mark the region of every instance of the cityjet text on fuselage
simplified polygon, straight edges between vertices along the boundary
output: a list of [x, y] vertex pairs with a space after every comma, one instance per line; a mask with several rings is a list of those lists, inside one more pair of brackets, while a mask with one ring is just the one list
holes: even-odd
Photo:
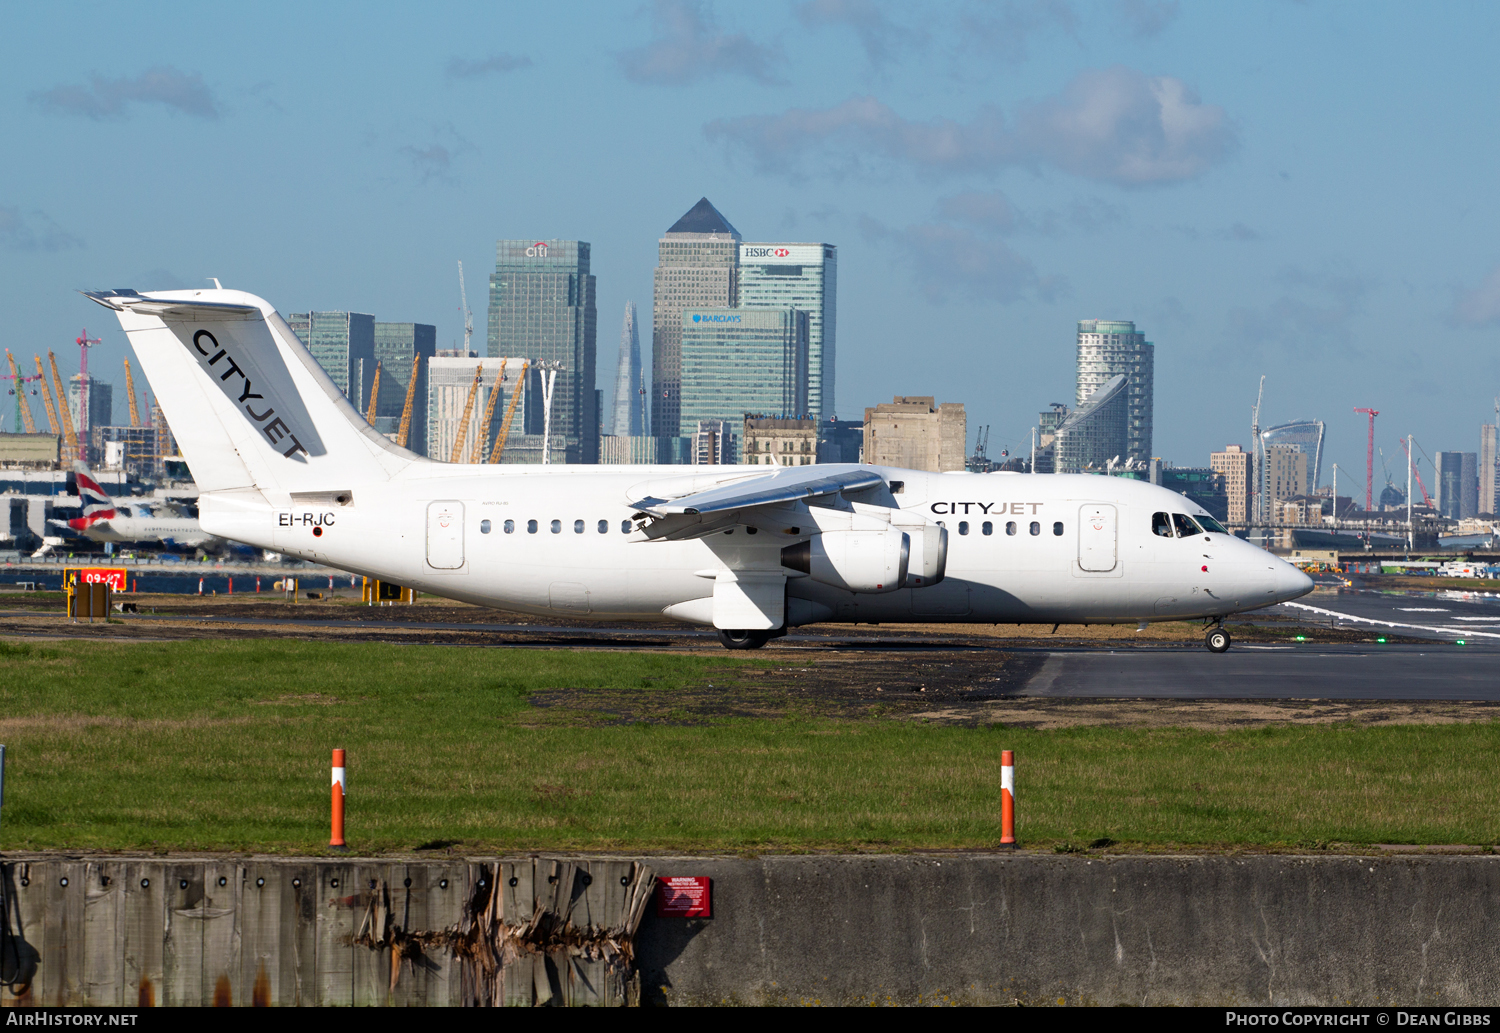
[[936, 515], [969, 515], [973, 512], [983, 515], [1036, 515], [1043, 504], [1034, 502], [999, 502], [991, 503], [954, 501], [952, 502], [934, 502], [929, 505], [930, 511]]

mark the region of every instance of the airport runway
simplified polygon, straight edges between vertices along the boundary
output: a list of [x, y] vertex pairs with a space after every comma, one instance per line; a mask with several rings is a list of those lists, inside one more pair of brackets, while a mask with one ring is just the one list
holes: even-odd
[[1332, 623], [1339, 627], [1365, 627], [1375, 630], [1383, 627], [1404, 635], [1452, 642], [1461, 638], [1473, 644], [1500, 644], [1500, 594], [1486, 592], [1442, 591], [1383, 591], [1343, 588], [1335, 595], [1320, 593], [1261, 611], [1317, 623]]

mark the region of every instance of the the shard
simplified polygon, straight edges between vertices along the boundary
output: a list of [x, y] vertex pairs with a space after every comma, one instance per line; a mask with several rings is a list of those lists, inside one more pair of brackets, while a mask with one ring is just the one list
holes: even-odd
[[645, 409], [646, 399], [636, 308], [633, 302], [627, 301], [625, 305], [613, 406], [613, 425], [612, 432], [615, 436], [630, 437], [645, 435], [647, 425]]

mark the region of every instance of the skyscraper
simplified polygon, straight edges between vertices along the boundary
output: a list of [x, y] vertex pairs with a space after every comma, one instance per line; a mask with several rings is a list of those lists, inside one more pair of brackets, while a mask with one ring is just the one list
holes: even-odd
[[1438, 452], [1436, 456], [1436, 477], [1437, 483], [1436, 502], [1440, 515], [1452, 519], [1465, 519], [1476, 516], [1478, 512], [1478, 457], [1476, 453]]
[[834, 383], [836, 331], [837, 247], [824, 243], [741, 243], [739, 250], [739, 306], [749, 308], [794, 308], [807, 312], [809, 318], [808, 415], [817, 420], [831, 419], [835, 414]]
[[1497, 455], [1497, 428], [1495, 424], [1483, 424], [1481, 428], [1481, 437], [1478, 473], [1479, 480], [1477, 506], [1479, 513], [1494, 516], [1496, 509], [1496, 464], [1500, 459]]
[[659, 242], [659, 259], [654, 278], [653, 306], [651, 434], [663, 437], [678, 436], [683, 425], [681, 403], [683, 309], [690, 307], [731, 307], [738, 304], [738, 259], [740, 234], [705, 197], [668, 229]]
[[429, 362], [436, 354], [436, 327], [429, 324], [375, 322], [374, 327], [374, 355], [381, 371], [375, 426], [377, 430], [395, 440], [404, 410], [414, 357], [421, 356], [406, 447], [419, 454], [426, 454], [427, 404], [426, 382]]
[[1076, 405], [1081, 406], [1100, 388], [1118, 374], [1126, 377], [1126, 444], [1121, 459], [1143, 469], [1151, 457], [1153, 422], [1154, 345], [1146, 340], [1131, 321], [1083, 320], [1077, 324], [1077, 370]]
[[615, 436], [632, 437], [646, 435], [646, 424], [644, 413], [646, 400], [636, 307], [632, 301], [626, 301], [615, 387], [611, 433]]
[[291, 313], [286, 318], [288, 323], [319, 364], [358, 411], [365, 412], [368, 404], [367, 394], [372, 384], [375, 366], [374, 347], [374, 316], [367, 314], [338, 311]]
[[595, 391], [597, 318], [595, 303], [596, 280], [590, 272], [590, 244], [579, 240], [498, 240], [495, 272], [490, 278], [488, 356], [520, 356], [532, 361], [528, 390], [532, 396], [526, 409], [525, 434], [543, 434], [543, 413], [540, 362], [560, 362], [552, 399], [551, 430], [554, 439], [565, 438], [569, 463], [597, 463], [599, 442], [598, 409]]
[[697, 435], [701, 421], [724, 421], [728, 429], [723, 433], [738, 438], [746, 413], [791, 416], [806, 410], [808, 314], [798, 309], [764, 309], [694, 308], [682, 312], [680, 422], [674, 433], [685, 438]]
[[1122, 450], [1128, 437], [1127, 420], [1129, 409], [1128, 376], [1116, 374], [1099, 387], [1075, 409], [1057, 429], [1054, 444], [1054, 472], [1059, 473], [1079, 473], [1088, 470], [1103, 470], [1115, 459], [1124, 460]]

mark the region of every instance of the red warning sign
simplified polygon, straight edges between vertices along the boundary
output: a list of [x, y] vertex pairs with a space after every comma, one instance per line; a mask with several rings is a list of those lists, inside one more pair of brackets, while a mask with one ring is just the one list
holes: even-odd
[[681, 877], [665, 877], [658, 880], [656, 895], [656, 913], [658, 917], [711, 917], [711, 879], [705, 876]]

